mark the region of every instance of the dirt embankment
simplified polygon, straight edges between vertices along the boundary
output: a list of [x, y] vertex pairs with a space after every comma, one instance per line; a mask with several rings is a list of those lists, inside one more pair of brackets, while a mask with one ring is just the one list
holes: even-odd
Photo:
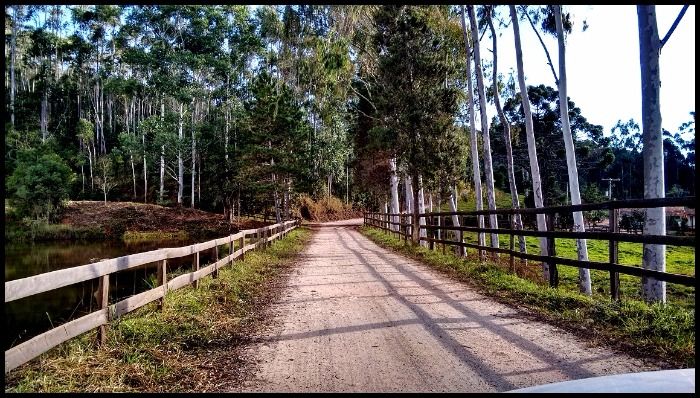
[[223, 215], [184, 207], [167, 207], [151, 204], [128, 202], [74, 201], [70, 201], [66, 206], [60, 223], [80, 227], [101, 228], [109, 238], [121, 238], [125, 232], [157, 232], [170, 233], [185, 232], [191, 238], [205, 238], [225, 235], [241, 229], [256, 228], [269, 224], [259, 220], [252, 220], [246, 219], [237, 224], [230, 224]]

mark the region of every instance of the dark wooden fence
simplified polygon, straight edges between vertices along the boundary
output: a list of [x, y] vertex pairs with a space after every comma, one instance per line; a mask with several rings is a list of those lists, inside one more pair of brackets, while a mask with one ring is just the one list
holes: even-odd
[[[618, 242], [626, 242], [696, 247], [695, 236], [640, 235], [618, 232], [618, 208], [649, 208], [679, 206], [695, 207], [695, 197], [676, 198], [644, 199], [602, 202], [604, 203], [535, 208], [486, 210], [465, 212], [444, 212], [422, 213], [417, 216], [421, 219], [425, 219], [425, 225], [419, 225], [420, 230], [426, 230], [426, 235], [420, 237], [420, 241], [427, 241], [432, 251], [435, 243], [451, 246], [477, 249], [483, 261], [483, 251], [509, 254], [511, 267], [515, 258], [538, 261], [549, 264], [550, 286], [554, 287], [558, 286], [557, 264], [576, 267], [610, 271], [610, 290], [612, 299], [619, 300], [619, 274], [647, 277], [687, 286], [695, 286], [695, 277], [665, 272], [644, 269], [639, 267], [618, 264]], [[559, 257], [556, 256], [555, 238], [604, 240], [609, 242], [609, 262], [583, 261]], [[583, 232], [556, 230], [556, 221], [563, 216], [578, 211], [608, 210], [609, 232]], [[495, 215], [510, 217], [508, 224], [512, 226], [512, 216], [517, 214], [534, 216], [538, 214], [544, 214], [547, 222], [547, 231], [506, 228], [482, 228], [464, 225], [471, 223], [479, 216]], [[364, 216], [364, 224], [393, 233], [407, 241], [411, 238], [412, 214], [399, 214], [368, 212]], [[465, 231], [480, 233], [509, 235], [510, 239], [509, 249], [487, 246], [464, 242], [461, 234]], [[523, 253], [514, 250], [514, 236], [530, 236], [543, 237], [547, 239], [548, 256]], [[453, 240], [447, 240], [444, 235], [446, 231], [455, 231]], [[452, 215], [459, 217], [460, 226], [453, 226], [451, 220]], [[500, 225], [505, 220], [498, 220]], [[487, 223], [488, 217], [483, 218]]]

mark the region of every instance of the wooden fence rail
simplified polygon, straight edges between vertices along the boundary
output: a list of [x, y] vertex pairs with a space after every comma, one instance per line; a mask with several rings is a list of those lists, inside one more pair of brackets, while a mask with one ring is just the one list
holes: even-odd
[[[197, 281], [207, 275], [218, 272], [220, 268], [228, 264], [232, 264], [235, 259], [244, 257], [245, 252], [270, 245], [275, 240], [281, 238], [300, 224], [294, 220], [255, 229], [244, 230], [230, 236], [188, 246], [175, 248], [166, 248], [109, 259], [85, 265], [50, 272], [11, 281], [5, 283], [5, 303], [99, 277], [98, 298], [100, 309], [52, 329], [5, 351], [5, 374], [63, 342], [98, 327], [98, 344], [104, 343], [106, 326], [114, 319], [156, 300], [163, 300], [167, 292], [191, 285], [197, 285]], [[121, 271], [150, 263], [158, 263], [157, 287], [109, 305], [107, 294], [109, 290], [109, 275]], [[194, 255], [193, 271], [167, 280], [167, 260], [184, 256]], [[216, 250], [215, 261], [210, 265], [200, 268], [199, 263], [199, 253], [211, 249]], [[223, 245], [229, 245], [229, 254], [219, 260], [218, 248]], [[254, 242], [244, 246], [246, 237], [256, 237]], [[233, 244], [238, 241], [238, 250], [233, 251]]]
[[[535, 208], [488, 210], [465, 212], [438, 212], [418, 214], [419, 219], [426, 218], [426, 225], [419, 225], [419, 230], [425, 230], [427, 236], [420, 236], [419, 241], [428, 241], [430, 250], [434, 250], [435, 242], [446, 246], [478, 249], [480, 253], [485, 250], [494, 253], [509, 254], [512, 268], [514, 258], [538, 261], [549, 264], [550, 272], [550, 286], [554, 287], [558, 286], [557, 264], [610, 271], [611, 298], [619, 301], [619, 274], [633, 275], [639, 277], [650, 277], [658, 280], [695, 287], [695, 277], [665, 272], [644, 269], [639, 267], [618, 264], [618, 242], [626, 242], [696, 247], [695, 237], [627, 234], [619, 232], [617, 224], [619, 208], [647, 208], [677, 206], [695, 207], [695, 196], [683, 198], [670, 198], [615, 201], [584, 205]], [[547, 221], [548, 231], [524, 230], [501, 228], [482, 228], [467, 226], [454, 226], [434, 223], [433, 219], [437, 217], [491, 215], [492, 214], [545, 214]], [[581, 261], [556, 256], [555, 238], [606, 240], [609, 245], [609, 262]], [[574, 232], [554, 230], [554, 220], [558, 213], [566, 213], [592, 210], [609, 210], [609, 232]], [[364, 223], [402, 237], [406, 240], [410, 239], [412, 225], [410, 221], [413, 214], [368, 212], [364, 216]], [[498, 248], [463, 242], [461, 234], [465, 231], [482, 233], [510, 235], [510, 249]], [[533, 236], [546, 238], [549, 256], [522, 253], [513, 249], [513, 236]], [[454, 231], [460, 234], [453, 240], [444, 239], [444, 231]], [[391, 222], [396, 218], [401, 222]], [[443, 238], [436, 238], [440, 234]]]

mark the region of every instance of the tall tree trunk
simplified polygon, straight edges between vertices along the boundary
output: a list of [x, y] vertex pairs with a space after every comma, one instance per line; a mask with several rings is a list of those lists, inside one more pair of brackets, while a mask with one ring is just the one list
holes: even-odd
[[290, 218], [290, 204], [291, 182], [291, 178], [287, 178], [286, 181], [286, 188], [284, 194], [284, 220], [289, 220]]
[[419, 178], [418, 180], [418, 175], [414, 174], [413, 176], [407, 177], [407, 182], [412, 179], [410, 187], [412, 196], [411, 204], [412, 208], [407, 209], [407, 214], [412, 214], [411, 227], [411, 234], [412, 240], [414, 245], [418, 245], [420, 241], [419, 240], [419, 219], [418, 215], [420, 212], [418, 200], [419, 192], [421, 188]]
[[11, 124], [14, 129], [15, 123], [15, 99], [16, 87], [15, 74], [16, 52], [16, 38], [18, 30], [17, 26], [19, 22], [18, 13], [18, 9], [24, 6], [17, 5], [13, 5], [13, 15], [11, 32], [12, 36], [11, 40], [10, 73], [10, 110]]
[[[664, 175], [664, 163], [663, 140], [661, 124], [662, 120], [660, 110], [660, 77], [659, 56], [661, 44], [658, 33], [655, 9], [654, 5], [637, 5], [639, 33], [642, 98], [642, 125], [644, 181], [644, 199], [665, 198]], [[644, 244], [642, 268], [651, 270], [665, 272], [665, 245]], [[659, 235], [666, 235], [665, 214], [665, 207], [646, 209], [646, 218], [643, 230], [644, 234]], [[642, 277], [643, 298], [648, 301], [666, 302], [666, 289], [665, 282], [650, 278]]]
[[[470, 5], [468, 9], [471, 31], [475, 32], [474, 37], [475, 38], [473, 47], [480, 108], [483, 143], [484, 170], [486, 178], [487, 204], [489, 210], [496, 210], [494, 179], [491, 155], [490, 138], [488, 127], [488, 119], [486, 111], [486, 103], [483, 74], [478, 39], [478, 31], [474, 7]], [[498, 234], [494, 233], [490, 234], [490, 246], [498, 249], [499, 245]], [[498, 224], [496, 214], [489, 215], [489, 227], [493, 229], [498, 229]], [[493, 255], [498, 257], [498, 253]]]
[[[440, 228], [442, 221], [442, 216], [438, 216], [437, 219], [437, 224], [438, 228], [437, 233], [437, 240], [441, 240], [443, 235], [442, 233], [442, 229]], [[438, 187], [438, 199], [437, 197], [438, 205], [438, 212], [442, 212], [441, 202], [441, 198], [440, 187]]]
[[196, 150], [195, 127], [195, 115], [197, 110], [196, 103], [193, 101], [191, 134], [191, 147], [192, 145], [191, 154], [191, 208], [195, 208], [195, 184], [196, 170], [195, 166], [196, 158]]
[[[164, 194], [164, 172], [165, 168], [164, 155], [165, 149], [164, 151], [165, 146], [163, 145], [161, 146], [160, 167], [160, 174], [159, 201], [162, 202]], [[164, 100], [164, 95], [165, 94], [161, 93], [161, 113], [160, 117], [162, 122], [164, 122], [164, 111], [165, 107]]]
[[[396, 157], [389, 159], [390, 171], [390, 182], [391, 204], [391, 214], [397, 214], [400, 212], [399, 203], [398, 187], [397, 162]], [[395, 215], [391, 219], [392, 223], [399, 223], [399, 216]], [[391, 224], [391, 228], [394, 232], [399, 230], [399, 226], [395, 224]]]
[[[490, 6], [489, 12], [486, 18], [487, 23], [491, 32], [493, 49], [493, 58], [492, 73], [494, 101], [500, 121], [503, 127], [504, 142], [506, 149], [507, 172], [511, 197], [512, 209], [520, 209], [518, 192], [514, 172], [514, 164], [513, 160], [510, 125], [503, 111], [500, 101], [500, 97], [497, 78], [497, 40], [496, 33], [494, 28], [491, 13], [494, 6]], [[520, 214], [514, 214], [512, 218], [515, 230], [522, 230], [522, 220]], [[526, 253], [526, 247], [525, 238], [522, 234], [518, 236], [520, 253]]]
[[406, 211], [409, 215], [412, 211], [413, 205], [413, 189], [412, 185], [411, 176], [407, 175], [406, 174], [404, 178], [405, 188], [405, 201]]
[[[468, 102], [469, 106], [470, 128], [470, 145], [472, 164], [472, 168], [476, 201], [476, 210], [479, 211], [483, 210], [483, 198], [481, 182], [481, 177], [478, 147], [478, 142], [475, 123], [474, 94], [473, 85], [471, 75], [471, 63], [470, 46], [468, 38], [465, 17], [465, 9], [463, 5], [461, 7], [461, 22], [465, 44], [466, 62], [466, 70], [468, 82], [469, 97]], [[484, 246], [485, 241], [483, 232], [478, 232], [478, 246]], [[478, 228], [484, 228], [484, 220], [483, 215], [477, 215]], [[472, 37], [475, 35], [472, 32]]]
[[147, 160], [146, 153], [147, 153], [146, 149], [145, 136], [145, 132], [142, 132], [142, 136], [143, 158], [143, 165], [144, 187], [144, 203], [147, 203], [148, 186], [147, 181]]
[[[419, 175], [417, 180], [419, 188], [417, 195], [418, 210], [421, 214], [425, 213], [425, 205], [424, 190], [422, 177], [423, 176]], [[427, 237], [427, 230], [421, 227], [419, 230], [419, 237], [423, 238]], [[419, 221], [419, 225], [422, 227], [426, 226], [426, 221], [425, 217], [417, 217]], [[421, 246], [427, 247], [428, 241], [419, 241]]]
[[133, 154], [130, 150], [130, 161], [132, 170], [133, 186], [133, 197], [135, 201], [137, 196], [136, 188], [136, 184], [135, 167]]
[[410, 230], [409, 233], [413, 238], [413, 231], [414, 233], [412, 215], [414, 213], [413, 208], [414, 208], [413, 204], [414, 200], [413, 201], [414, 196], [413, 191], [412, 177], [407, 174], [404, 176], [405, 188], [405, 199], [406, 213], [410, 218], [409, 226]]
[[[543, 202], [542, 187], [538, 162], [536, 145], [532, 115], [529, 98], [527, 94], [523, 64], [523, 57], [520, 36], [519, 23], [516, 10], [514, 5], [510, 5], [510, 13], [513, 25], [515, 44], [518, 80], [521, 96], [521, 100], [524, 112], [526, 133], [534, 200], [536, 209], [544, 206]], [[547, 231], [545, 214], [538, 214], [536, 218], [538, 231]], [[548, 254], [546, 237], [539, 237], [540, 253], [545, 256]], [[549, 267], [547, 263], [542, 262], [544, 280], [549, 280]]]
[[41, 104], [40, 127], [42, 135], [42, 143], [45, 143], [48, 135], [47, 127], [48, 125], [48, 82], [46, 82], [46, 85], [43, 90]]
[[[560, 5], [555, 5], [554, 9], [559, 51], [559, 101], [563, 135], [567, 159], [567, 165], [572, 205], [581, 205], [574, 145], [569, 121], [568, 108], [567, 83], [565, 56], [565, 51], [564, 36]], [[592, 294], [591, 288], [590, 271], [586, 268], [579, 268], [579, 287], [581, 292], [588, 295]], [[585, 239], [578, 239], [576, 242], [579, 261], [588, 261], [587, 245]], [[582, 212], [578, 211], [573, 213], [574, 223], [574, 231], [585, 231], [584, 222]]]
[[224, 140], [224, 144], [225, 160], [228, 161], [228, 153], [229, 131], [229, 122], [230, 118], [229, 111], [229, 92], [230, 76], [227, 72], [226, 86], [226, 90], [225, 113], [225, 121]]
[[160, 167], [160, 176], [159, 197], [159, 201], [161, 202], [163, 201], [164, 191], [164, 178], [165, 164], [164, 160], [165, 146], [163, 145], [161, 146]]
[[184, 140], [183, 129], [183, 123], [184, 125], [183, 116], [183, 105], [181, 102], [179, 108], [178, 133], [178, 139], [179, 137], [178, 146], [178, 184], [177, 205], [182, 207], [184, 188], [184, 165], [183, 158], [181, 152], [180, 146]]
[[92, 158], [92, 153], [91, 155], [90, 145], [88, 144], [87, 146], [89, 162], [89, 166], [91, 185], [91, 195], [94, 190], [94, 183], [93, 170], [92, 163], [93, 165]]

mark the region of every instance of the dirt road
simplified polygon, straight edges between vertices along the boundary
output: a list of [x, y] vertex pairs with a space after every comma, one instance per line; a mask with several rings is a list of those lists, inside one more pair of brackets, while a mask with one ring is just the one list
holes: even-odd
[[353, 229], [352, 224], [361, 224], [360, 220], [321, 224], [301, 258], [278, 302], [272, 304], [274, 316], [272, 323], [248, 350], [257, 363], [254, 377], [243, 384], [238, 391], [291, 392], [492, 392], [573, 379], [655, 369], [626, 355], [590, 346], [573, 335], [555, 327], [527, 319], [516, 311], [477, 293], [463, 283], [454, 281], [414, 261], [380, 248]]

